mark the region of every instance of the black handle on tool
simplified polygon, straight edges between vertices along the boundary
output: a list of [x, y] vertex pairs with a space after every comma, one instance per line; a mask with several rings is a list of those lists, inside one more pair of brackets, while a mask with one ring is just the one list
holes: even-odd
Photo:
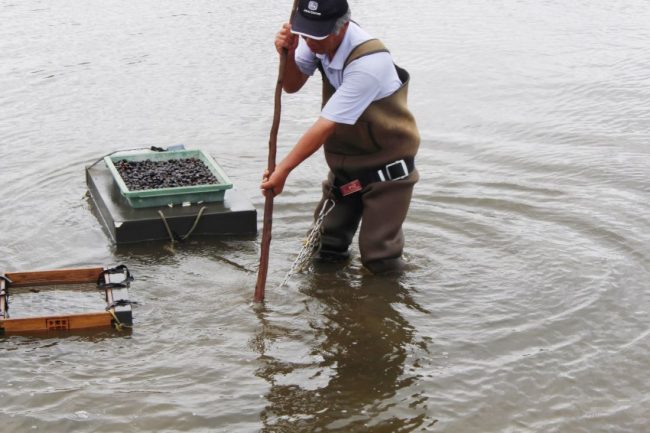
[[[265, 199], [260, 261], [254, 297], [254, 302], [263, 302], [265, 295], [265, 286], [267, 277], [272, 226], [273, 201], [274, 195], [272, 190], [264, 190]], [[279, 128], [281, 115], [281, 103], [282, 87], [287, 57], [287, 49], [284, 47], [281, 53], [278, 74], [278, 79], [276, 84], [273, 121], [270, 133], [269, 143], [268, 168], [269, 177], [275, 169], [276, 163], [277, 136]], [[290, 16], [290, 23], [297, 8], [297, 0], [294, 0]]]

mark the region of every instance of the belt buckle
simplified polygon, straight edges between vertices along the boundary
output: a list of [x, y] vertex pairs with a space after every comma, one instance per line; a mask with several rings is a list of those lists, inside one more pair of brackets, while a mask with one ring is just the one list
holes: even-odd
[[[401, 159], [389, 164], [385, 165], [385, 170], [389, 180], [397, 180], [405, 178], [409, 175], [408, 169], [404, 160], [405, 159]], [[401, 168], [403, 174], [394, 176], [391, 172], [391, 167], [395, 166]]]
[[343, 185], [339, 187], [342, 196], [347, 196], [354, 193], [362, 190], [363, 188], [361, 184], [360, 180], [356, 179]]

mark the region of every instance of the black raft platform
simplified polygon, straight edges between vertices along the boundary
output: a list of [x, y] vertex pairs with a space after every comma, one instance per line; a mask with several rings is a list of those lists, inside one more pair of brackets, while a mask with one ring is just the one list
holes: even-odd
[[198, 236], [253, 235], [257, 234], [257, 212], [248, 199], [232, 189], [227, 190], [223, 202], [200, 203], [187, 206], [180, 205], [143, 208], [132, 208], [120, 193], [110, 172], [103, 161], [86, 168], [86, 179], [90, 197], [95, 207], [96, 215], [116, 244], [133, 243], [154, 240], [170, 240], [170, 232], [177, 240], [191, 233], [191, 237]]

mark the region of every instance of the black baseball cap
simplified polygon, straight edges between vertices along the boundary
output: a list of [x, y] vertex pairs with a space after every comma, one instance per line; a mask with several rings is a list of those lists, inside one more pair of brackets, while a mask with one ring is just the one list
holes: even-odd
[[308, 37], [312, 39], [321, 40], [326, 38], [332, 31], [337, 20], [346, 14], [349, 8], [347, 0], [299, 0], [298, 4], [291, 23], [293, 33]]

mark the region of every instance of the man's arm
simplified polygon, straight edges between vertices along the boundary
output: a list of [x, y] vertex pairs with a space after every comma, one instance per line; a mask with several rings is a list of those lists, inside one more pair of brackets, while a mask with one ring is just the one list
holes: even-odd
[[283, 160], [277, 165], [273, 173], [269, 176], [268, 172], [264, 173], [263, 181], [261, 185], [262, 190], [272, 190], [275, 196], [282, 192], [287, 178], [290, 172], [301, 163], [319, 149], [326, 140], [334, 131], [336, 123], [322, 117], [319, 117], [315, 123], [309, 128]]

